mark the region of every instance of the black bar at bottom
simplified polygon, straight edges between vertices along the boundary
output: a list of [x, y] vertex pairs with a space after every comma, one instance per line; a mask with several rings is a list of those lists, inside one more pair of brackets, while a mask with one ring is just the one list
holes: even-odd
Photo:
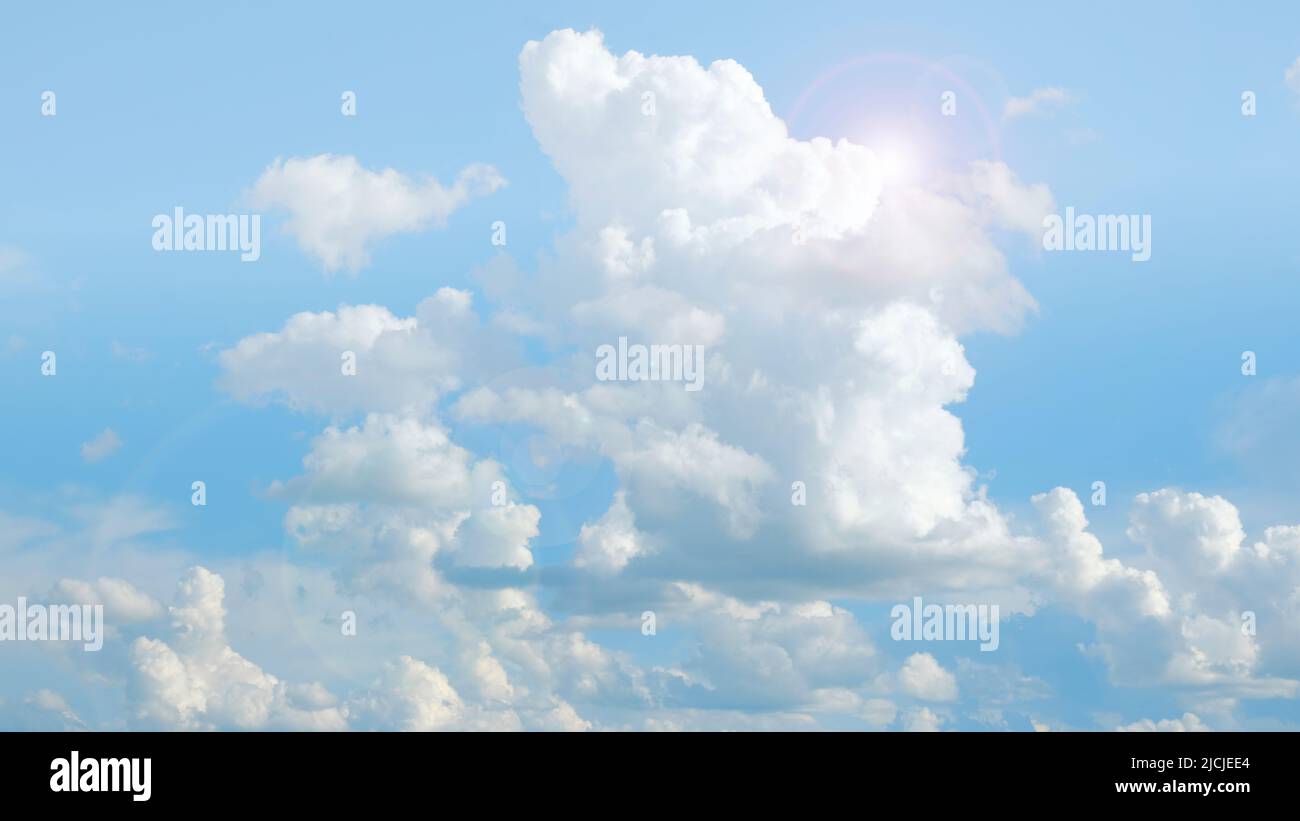
[[822, 803], [904, 797], [934, 805], [994, 807], [1041, 799], [1055, 800], [1052, 807], [1203, 802], [1204, 807], [1227, 810], [1256, 799], [1286, 800], [1295, 786], [1293, 734], [1051, 734], [901, 734], [495, 735], [477, 734], [119, 733], [85, 734], [9, 733], [0, 738], [0, 789], [6, 802], [18, 799], [38, 807], [125, 810], [257, 808], [331, 809], [439, 799], [429, 812], [452, 812], [448, 799], [479, 803], [485, 809], [508, 805], [575, 806], [597, 800], [608, 811], [610, 791], [624, 794], [625, 805], [681, 813], [700, 798], [745, 804], [785, 798]]

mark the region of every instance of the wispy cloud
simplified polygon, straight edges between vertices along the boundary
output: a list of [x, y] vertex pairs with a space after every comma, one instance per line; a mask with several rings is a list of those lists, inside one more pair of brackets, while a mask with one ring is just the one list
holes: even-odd
[[1003, 115], [1003, 120], [1009, 120], [1028, 115], [1057, 110], [1074, 101], [1074, 97], [1068, 90], [1058, 87], [1046, 87], [1033, 90], [1029, 95], [1022, 97], [1011, 97], [1005, 103]]

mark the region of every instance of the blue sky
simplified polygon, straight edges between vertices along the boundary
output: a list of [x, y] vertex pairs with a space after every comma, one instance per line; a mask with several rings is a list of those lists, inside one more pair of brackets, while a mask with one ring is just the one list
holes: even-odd
[[[544, 727], [554, 712], [594, 727], [814, 726], [891, 729], [1097, 729], [1170, 720], [1222, 729], [1295, 725], [1296, 625], [1281, 623], [1300, 577], [1285, 545], [1258, 558], [1266, 527], [1294, 525], [1300, 360], [1293, 329], [1300, 250], [1290, 222], [1300, 169], [1288, 161], [1300, 126], [1300, 93], [1284, 77], [1300, 52], [1293, 12], [1280, 4], [1255, 12], [1100, 4], [1066, 15], [1060, 7], [697, 4], [447, 7], [242, 4], [185, 17], [166, 5], [9, 9], [0, 39], [0, 393], [3, 513], [14, 535], [0, 542], [14, 570], [0, 595], [42, 597], [64, 579], [123, 578], [166, 607], [182, 570], [200, 564], [226, 579], [226, 641], [281, 684], [320, 681], [331, 694], [315, 708], [350, 726], [399, 726], [441, 680], [460, 695], [459, 725]], [[982, 583], [879, 558], [875, 550], [918, 551], [882, 513], [847, 524], [832, 538], [862, 581], [833, 582], [816, 527], [798, 538], [763, 514], [755, 532], [699, 523], [707, 508], [736, 506], [736, 488], [713, 495], [690, 478], [648, 475], [646, 454], [617, 436], [572, 439], [561, 422], [507, 409], [476, 416], [462, 401], [476, 390], [523, 383], [581, 393], [592, 342], [622, 331], [570, 312], [602, 276], [578, 250], [608, 223], [654, 235], [658, 256], [642, 279], [727, 318], [727, 333], [708, 342], [737, 370], [765, 359], [747, 340], [748, 291], [702, 292], [699, 281], [745, 279], [743, 248], [690, 269], [636, 213], [651, 204], [718, 216], [741, 197], [693, 202], [694, 188], [639, 193], [617, 131], [585, 131], [579, 80], [539, 99], [521, 92], [521, 48], [558, 30], [600, 31], [607, 51], [734, 61], [745, 68], [792, 140], [847, 139], [902, 165], [873, 206], [889, 215], [911, 187], [944, 193], [978, 161], [995, 161], [1014, 175], [1016, 198], [1045, 185], [1054, 210], [1152, 215], [1152, 259], [1136, 265], [1124, 253], [1045, 253], [1030, 232], [970, 213], [982, 239], [925, 225], [899, 270], [921, 282], [922, 261], [943, 248], [965, 261], [935, 274], [952, 291], [990, 247], [1002, 256], [983, 288], [1017, 280], [1037, 306], [1015, 308], [1011, 332], [949, 301], [927, 351], [958, 339], [975, 377], [964, 401], [940, 401], [959, 420], [965, 447], [938, 460], [976, 476], [969, 488], [916, 486], [969, 512], [982, 493], [1046, 570], [1019, 578], [988, 557], [968, 559]], [[291, 407], [280, 393], [228, 387], [270, 379], [232, 351], [253, 334], [280, 332], [294, 314], [371, 304], [410, 318], [442, 287], [469, 293], [481, 330], [510, 351], [483, 365], [481, 338], [446, 341], [454, 322], [421, 324], [464, 361], [455, 386], [407, 417], [442, 429], [475, 460], [495, 460], [516, 501], [539, 512], [526, 567], [441, 562], [470, 548], [442, 548], [437, 602], [372, 585], [355, 541], [332, 550], [305, 550], [284, 526], [289, 508], [354, 503], [396, 514], [363, 483], [318, 500], [272, 487], [312, 471], [303, 464], [325, 427], [350, 428], [393, 406]], [[489, 163], [508, 182], [411, 231], [376, 231], [360, 270], [331, 270], [285, 222], [305, 200], [254, 195], [275, 161], [326, 155], [448, 186], [471, 163]], [[236, 709], [189, 712], [150, 700], [135, 642], [171, 634], [168, 616], [154, 614], [114, 634], [101, 662], [0, 645], [19, 675], [0, 677], [0, 721], [19, 727], [44, 721], [51, 692], [86, 726], [249, 726]], [[1044, 580], [1083, 572], [1059, 562], [1031, 498], [1059, 486], [1074, 490], [1123, 590], [1146, 569], [1156, 575], [1171, 609], [1157, 616], [1171, 661], [1163, 670], [1125, 670], [1122, 627], [1105, 623], [1102, 593]], [[789, 493], [781, 437], [735, 415], [737, 397], [678, 415], [676, 393], [639, 417], [680, 436], [695, 420], [737, 451], [690, 450], [693, 475], [730, 475], [710, 459], [732, 460], [761, 509]], [[914, 595], [1002, 605], [1003, 648], [988, 655], [957, 641], [903, 647], [889, 639], [889, 607]], [[254, 606], [256, 579], [282, 571], [331, 619], [346, 601], [389, 631], [346, 664], [323, 635], [258, 629], [258, 618], [309, 618]], [[261, 259], [154, 251], [149, 220], [179, 205], [193, 213], [264, 213]], [[578, 662], [539, 648], [545, 676], [485, 625], [495, 621], [473, 597], [523, 589], [551, 623], [538, 648], [584, 636], [603, 649], [598, 672], [562, 672]], [[871, 283], [843, 306], [867, 318], [899, 298], [869, 261], [883, 217], [835, 211], [833, 185], [805, 211], [869, 240], [835, 246], [836, 263]], [[810, 601], [830, 602], [844, 614], [844, 658], [864, 658], [860, 675], [809, 668], [783, 620]], [[610, 580], [577, 566], [580, 534], [610, 512], [627, 490], [637, 556]], [[515, 700], [482, 697], [461, 643], [477, 629], [501, 665]], [[832, 319], [809, 275], [807, 312], [772, 338], [815, 351]], [[1235, 619], [1244, 608], [1271, 614], [1245, 645], [1185, 636]], [[744, 655], [770, 640], [801, 686], [743, 684], [765, 666]], [[1224, 530], [1233, 558], [1202, 573], [1191, 538]], [[707, 115], [728, 141], [745, 139], [722, 86]], [[841, 460], [874, 435], [912, 440], [879, 419], [837, 443]], [[270, 694], [270, 726], [301, 726], [303, 702]], [[1007, 101], [1059, 89], [1063, 102], [1007, 117]], [[123, 444], [104, 459], [87, 462], [81, 446], [109, 428]], [[527, 311], [547, 332], [506, 334], [492, 317]], [[750, 543], [772, 539], [752, 576], [728, 570]], [[597, 71], [561, 51], [537, 76]], [[484, 283], [509, 269], [534, 285], [496, 296]], [[652, 334], [655, 304], [639, 303], [629, 336]], [[873, 488], [861, 497], [897, 509], [926, 503]], [[187, 687], [222, 691], [221, 676], [190, 672]], [[1133, 509], [1136, 494], [1164, 489], [1173, 501]], [[644, 637], [638, 619], [647, 608], [661, 614], [658, 634]], [[582, 185], [607, 173], [613, 206]], [[674, 583], [706, 589], [675, 611]], [[940, 93], [957, 88], [957, 117], [940, 115]], [[58, 376], [41, 376], [40, 354], [58, 352]], [[208, 483], [207, 507], [189, 504], [194, 479]], [[42, 91], [57, 93], [57, 116], [39, 116]], [[340, 115], [342, 91], [356, 91], [357, 116]], [[496, 220], [509, 226], [505, 249], [488, 241]], [[1242, 376], [1242, 351], [1257, 353], [1258, 375]], [[1107, 505], [1089, 504], [1096, 480], [1107, 482]], [[1241, 93], [1257, 95], [1257, 115], [1242, 116]], [[768, 615], [726, 622], [765, 601]], [[118, 695], [96, 694], [89, 669]], [[657, 102], [671, 117], [671, 79]], [[1181, 657], [1203, 666], [1175, 675]]]

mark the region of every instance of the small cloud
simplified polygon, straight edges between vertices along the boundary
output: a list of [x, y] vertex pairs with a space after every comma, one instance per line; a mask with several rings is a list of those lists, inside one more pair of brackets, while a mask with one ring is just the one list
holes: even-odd
[[32, 710], [55, 715], [62, 723], [61, 729], [74, 731], [88, 729], [87, 725], [72, 709], [61, 695], [48, 689], [42, 689], [28, 695], [24, 700], [24, 704]]
[[408, 176], [393, 169], [372, 170], [363, 167], [355, 156], [324, 155], [276, 161], [262, 173], [247, 197], [255, 208], [282, 210], [290, 214], [286, 227], [304, 252], [319, 260], [328, 272], [343, 268], [355, 272], [369, 264], [369, 247], [381, 238], [444, 226], [448, 217], [472, 199], [490, 194], [507, 183], [491, 165], [476, 164], [465, 167], [451, 184], [445, 186], [433, 178]]
[[1134, 723], [1115, 727], [1115, 732], [1206, 732], [1210, 730], [1196, 714], [1187, 712], [1179, 719], [1167, 719], [1156, 721], [1149, 719], [1142, 719]]
[[907, 732], [940, 732], [945, 718], [928, 708], [922, 708], [908, 714], [903, 721], [903, 729]]
[[30, 269], [30, 258], [22, 251], [11, 246], [0, 245], [0, 286], [27, 286], [35, 284], [38, 280], [34, 273]]
[[1033, 90], [1027, 97], [1012, 97], [1007, 100], [1004, 108], [1003, 119], [1008, 120], [1027, 115], [1060, 109], [1075, 99], [1066, 89], [1055, 87], [1048, 87]]
[[958, 688], [955, 676], [943, 668], [933, 656], [928, 653], [915, 653], [907, 659], [897, 675], [899, 688], [906, 694], [919, 699], [930, 701], [955, 701], [958, 697]]
[[81, 446], [81, 455], [86, 462], [93, 463], [103, 460], [120, 448], [122, 442], [116, 433], [111, 428], [107, 428], [102, 432]]

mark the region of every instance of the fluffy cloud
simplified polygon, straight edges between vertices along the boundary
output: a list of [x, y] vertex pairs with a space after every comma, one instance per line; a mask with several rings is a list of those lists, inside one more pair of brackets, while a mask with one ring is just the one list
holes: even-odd
[[250, 335], [217, 356], [223, 372], [218, 384], [233, 396], [245, 402], [280, 401], [294, 409], [336, 414], [365, 410], [417, 410], [431, 406], [442, 394], [459, 386], [458, 372], [463, 369], [505, 367], [511, 356], [506, 344], [480, 326], [472, 309], [470, 293], [444, 287], [417, 307], [416, 316], [400, 318], [379, 305], [343, 306], [336, 312], [302, 313], [292, 316], [280, 331]]
[[1294, 663], [1282, 662], [1298, 645], [1294, 624], [1284, 617], [1263, 637], [1255, 636], [1255, 607], [1276, 614], [1293, 612], [1300, 568], [1290, 527], [1268, 528], [1264, 540], [1247, 551], [1241, 546], [1245, 537], [1236, 508], [1224, 499], [1169, 489], [1137, 495], [1131, 510], [1129, 536], [1148, 548], [1149, 561], [1160, 570], [1135, 568], [1115, 559], [1104, 559], [1100, 542], [1087, 531], [1082, 506], [1074, 494], [1061, 488], [1033, 499], [1047, 525], [1045, 542], [1056, 555], [1051, 585], [1061, 600], [1098, 626], [1099, 642], [1093, 649], [1105, 659], [1115, 680], [1125, 683], [1161, 684], [1251, 698], [1293, 697], [1299, 687]]
[[1157, 721], [1146, 719], [1116, 728], [1117, 732], [1204, 732], [1209, 730], [1197, 715], [1190, 713], [1184, 713], [1181, 719], [1165, 719]]
[[[849, 591], [874, 597], [911, 595], [918, 585], [1020, 599], [1033, 587], [1104, 628], [1098, 649], [1122, 674], [1159, 680], [1189, 648], [1214, 647], [1217, 654], [1247, 665], [1250, 653], [1225, 646], [1213, 624], [1175, 613], [1156, 573], [1105, 558], [1073, 495], [1057, 490], [1036, 500], [1046, 525], [1042, 537], [1015, 534], [963, 463], [964, 434], [953, 411], [975, 380], [957, 334], [971, 328], [1010, 329], [1032, 305], [994, 244], [994, 228], [1035, 235], [1053, 200], [1044, 185], [1023, 185], [1005, 164], [983, 162], [930, 188], [889, 188], [869, 147], [792, 139], [746, 71], [725, 60], [705, 68], [689, 58], [610, 54], [597, 33], [558, 32], [525, 48], [520, 58], [524, 114], [570, 187], [578, 223], [531, 283], [494, 268], [483, 281], [505, 323], [578, 348], [573, 360], [557, 359], [549, 378], [501, 379], [456, 360], [441, 388], [413, 398], [387, 399], [384, 386], [403, 382], [382, 369], [356, 409], [388, 411], [356, 428], [329, 428], [313, 446], [304, 475], [273, 488], [296, 500], [285, 525], [303, 547], [342, 547], [348, 584], [359, 590], [397, 590], [429, 606], [446, 607], [462, 595], [447, 573], [455, 566], [527, 569], [537, 510], [517, 503], [483, 509], [488, 480], [505, 474], [453, 444], [428, 411], [444, 394], [461, 391], [451, 411], [463, 423], [536, 427], [549, 440], [608, 458], [621, 484], [607, 512], [581, 527], [572, 566], [607, 578], [606, 609], [634, 596], [688, 622], [709, 650], [657, 674], [629, 669], [586, 639], [548, 627], [484, 636], [492, 650], [572, 698], [656, 699], [667, 708], [824, 705], [834, 691], [859, 705], [868, 702], [869, 643], [850, 638], [839, 653], [851, 662], [824, 675], [805, 651], [781, 638], [794, 624], [854, 627], [851, 618], [808, 596]], [[705, 390], [693, 396], [674, 384], [591, 384], [589, 350], [616, 337], [707, 345]], [[956, 677], [919, 653], [893, 679], [905, 695], [940, 702], [959, 698]], [[232, 385], [254, 370], [254, 336], [224, 355]], [[285, 366], [239, 396], [268, 396], [303, 369]], [[288, 392], [297, 406], [342, 409], [311, 384]], [[1134, 625], [1160, 649], [1145, 668], [1123, 633]], [[943, 717], [918, 711], [905, 724], [937, 727]], [[806, 487], [805, 505], [791, 505], [789, 486], [796, 479]], [[384, 316], [408, 335], [426, 323]], [[654, 114], [641, 113], [645, 91], [655, 93]], [[330, 346], [306, 334], [301, 352]], [[420, 344], [451, 349], [450, 334]], [[799, 346], [777, 344], [774, 327]], [[467, 307], [464, 326], [480, 327]], [[283, 332], [263, 347], [282, 348]]]
[[494, 167], [487, 165], [472, 165], [461, 171], [454, 183], [446, 187], [433, 178], [415, 179], [390, 168], [379, 171], [366, 170], [355, 157], [324, 154], [306, 158], [278, 159], [263, 172], [247, 196], [252, 207], [284, 210], [290, 213], [286, 228], [297, 240], [303, 251], [318, 259], [328, 272], [343, 268], [356, 271], [369, 264], [369, 246], [378, 239], [397, 234], [416, 232], [443, 225], [449, 216], [473, 198], [491, 193], [506, 183]]
[[304, 461], [305, 474], [288, 481], [273, 483], [271, 493], [295, 501], [286, 516], [285, 527], [293, 539], [305, 548], [327, 552], [343, 560], [340, 571], [347, 584], [362, 589], [390, 588], [418, 600], [433, 601], [450, 591], [435, 565], [443, 561], [466, 567], [527, 569], [533, 563], [529, 542], [537, 535], [540, 513], [535, 506], [509, 502], [509, 486], [499, 465], [490, 460], [475, 461], [468, 451], [453, 443], [435, 419], [391, 414], [369, 414], [362, 425], [346, 428], [330, 427], [317, 437]]
[[955, 676], [941, 666], [933, 656], [928, 653], [915, 653], [907, 658], [897, 675], [898, 684], [903, 693], [918, 699], [942, 702], [955, 701], [958, 696], [958, 688]]
[[[166, 641], [141, 636], [130, 645], [131, 680], [128, 689], [137, 726], [171, 729], [430, 730], [511, 730], [528, 729], [583, 730], [592, 727], [569, 703], [551, 691], [544, 677], [527, 689], [514, 686], [512, 674], [527, 678], [529, 671], [511, 662], [511, 674], [486, 640], [464, 636], [463, 651], [451, 658], [457, 683], [443, 670], [404, 653], [384, 664], [369, 684], [340, 698], [319, 683], [287, 683], [232, 649], [226, 631], [226, 586], [221, 576], [202, 567], [193, 567], [179, 581], [175, 604], [170, 608], [172, 637]], [[564, 662], [563, 653], [550, 653], [543, 642], [535, 648], [553, 666]], [[465, 616], [452, 608], [443, 614], [448, 621], [460, 622]], [[600, 664], [601, 651], [593, 649], [587, 665]]]
[[1115, 559], [1105, 559], [1101, 542], [1086, 530], [1088, 523], [1077, 495], [1063, 487], [1034, 497], [1033, 502], [1045, 525], [1045, 544], [1051, 552], [1051, 579], [1056, 595], [1090, 618], [1105, 621], [1119, 631], [1144, 619], [1165, 619], [1171, 612], [1167, 594], [1155, 573], [1130, 567]]
[[[470, 453], [452, 442], [441, 425], [411, 417], [386, 414], [369, 414], [362, 425], [344, 428], [331, 426], [318, 436], [303, 461], [306, 473], [297, 479], [273, 486], [274, 493], [291, 493], [320, 502], [369, 501], [392, 504], [427, 505], [431, 507], [451, 507], [468, 505], [474, 488]], [[485, 480], [496, 478], [494, 474], [478, 478], [479, 490], [486, 496]]]
[[940, 732], [945, 721], [944, 717], [927, 707], [922, 707], [908, 713], [903, 722], [903, 729], [907, 732]]
[[172, 643], [144, 637], [134, 640], [130, 652], [136, 720], [142, 725], [173, 729], [237, 728], [242, 729], [276, 728], [334, 730], [345, 728], [345, 715], [337, 708], [303, 704], [298, 691], [235, 652], [225, 638], [224, 579], [202, 567], [194, 567], [179, 581], [175, 604], [171, 608]]
[[[501, 259], [478, 273], [487, 304], [445, 287], [404, 318], [377, 304], [291, 316], [279, 330], [245, 337], [220, 354], [221, 386], [236, 399], [330, 416], [306, 450], [301, 474], [272, 483], [266, 495], [288, 505], [283, 526], [293, 546], [332, 572], [333, 595], [359, 602], [397, 648], [367, 668], [359, 687], [337, 697], [317, 683], [289, 684], [236, 652], [227, 638], [224, 582], [201, 567], [187, 572], [171, 612], [173, 636], [135, 639], [130, 652], [134, 719], [147, 726], [450, 729], [534, 729], [872, 726], [938, 731], [968, 716], [993, 727], [1008, 725], [1018, 703], [1043, 697], [1046, 684], [1016, 670], [958, 660], [951, 672], [926, 652], [886, 661], [845, 601], [906, 601], [918, 593], [1005, 604], [1004, 614], [1054, 606], [1085, 623], [1093, 638], [1081, 649], [1119, 684], [1168, 685], [1201, 705], [1294, 695], [1300, 527], [1272, 527], [1251, 545], [1230, 502], [1169, 489], [1138, 496], [1128, 531], [1145, 556], [1108, 556], [1074, 493], [1061, 487], [1032, 498], [1035, 515], [1018, 522], [991, 501], [967, 455], [958, 409], [977, 378], [960, 339], [971, 330], [1015, 331], [1035, 303], [1009, 270], [1001, 244], [1035, 237], [1052, 194], [998, 162], [979, 162], [924, 186], [888, 179], [869, 145], [792, 137], [751, 75], [735, 62], [610, 53], [598, 32], [560, 31], [524, 47], [520, 59], [523, 114], [569, 188], [576, 223], [526, 276]], [[372, 239], [438, 222], [476, 186], [446, 188], [362, 169], [350, 157], [278, 162], [253, 193], [290, 210], [299, 241], [329, 267], [360, 267]], [[570, 529], [571, 561], [534, 554], [546, 505], [525, 504], [509, 481], [537, 463], [478, 447], [521, 428], [573, 461], [607, 467], [612, 485]], [[634, 342], [705, 345], [702, 391], [671, 382], [596, 382], [594, 350], [623, 336]], [[679, 656], [646, 664], [601, 636], [622, 629], [635, 641], [671, 641]], [[1239, 629], [1247, 610], [1268, 617], [1267, 635]], [[546, 343], [519, 367], [517, 334]], [[649, 609], [666, 637], [638, 631]]]
[[574, 560], [576, 566], [591, 569], [599, 573], [613, 573], [619, 571], [637, 556], [646, 551], [645, 536], [636, 530], [634, 516], [626, 503], [626, 493], [620, 490], [606, 513], [595, 523], [583, 525], [579, 534], [578, 547]]
[[779, 709], [808, 707], [824, 700], [827, 690], [863, 688], [878, 669], [876, 651], [868, 636], [850, 613], [823, 600], [784, 605], [774, 602], [745, 603], [692, 584], [678, 583], [674, 611], [690, 619], [700, 635], [700, 650], [670, 674], [670, 698], [684, 706]]
[[[349, 703], [349, 710], [362, 724], [408, 731], [426, 731], [466, 729], [466, 705], [446, 677], [438, 670], [408, 656], [403, 656], [387, 667], [373, 690], [354, 696]], [[517, 718], [511, 713], [506, 713], [514, 721], [495, 726], [479, 727], [476, 729], [518, 729]]]
[[[519, 58], [524, 112], [535, 135], [569, 186], [578, 224], [529, 282], [495, 266], [481, 280], [501, 312], [547, 329], [541, 334], [578, 350], [571, 360], [559, 359], [552, 383], [470, 385], [452, 407], [456, 419], [481, 425], [527, 424], [553, 440], [609, 458], [626, 493], [622, 500], [643, 542], [658, 546], [651, 561], [607, 563], [605, 573], [690, 577], [707, 566], [709, 584], [729, 584], [734, 592], [801, 599], [833, 589], [901, 593], [900, 577], [956, 589], [1006, 589], [1034, 559], [1031, 542], [1015, 536], [962, 462], [965, 446], [960, 421], [947, 407], [963, 400], [975, 377], [956, 335], [970, 328], [1013, 329], [1034, 303], [1010, 274], [994, 239], [1000, 228], [1036, 235], [1052, 197], [1043, 185], [1023, 185], [1004, 164], [984, 162], [928, 188], [889, 185], [871, 148], [843, 141], [793, 139], [749, 73], [731, 60], [701, 66], [693, 58], [611, 54], [598, 32], [559, 31], [525, 47]], [[632, 341], [706, 345], [704, 389], [691, 394], [675, 383], [591, 384], [592, 350], [623, 335]], [[593, 568], [599, 523], [591, 523], [577, 554], [582, 567]], [[805, 507], [789, 504], [795, 480], [807, 487]], [[645, 94], [653, 94], [653, 113], [643, 113]]]
[[[593, 312], [584, 305], [617, 305], [634, 294], [653, 307], [622, 327], [630, 333], [663, 334], [665, 328], [706, 322], [715, 334], [724, 320], [730, 337], [734, 310], [742, 323], [761, 322], [755, 332], [770, 333], [773, 324], [818, 320], [804, 314], [866, 308], [904, 297], [933, 307], [955, 327], [1013, 328], [1034, 302], [1012, 277], [985, 226], [1008, 209], [987, 205], [1030, 195], [1041, 204], [1045, 188], [1023, 189], [1008, 168], [996, 163], [980, 163], [966, 183], [958, 180], [937, 189], [886, 188], [880, 160], [869, 146], [821, 138], [805, 141], [792, 138], [750, 74], [734, 61], [720, 60], [704, 68], [692, 58], [610, 53], [598, 32], [559, 31], [526, 46], [519, 57], [524, 111], [539, 143], [568, 183], [580, 227], [557, 246], [566, 263], [548, 271], [517, 297], [555, 317]], [[642, 113], [645, 94], [654, 94], [654, 114]], [[1029, 227], [1031, 236], [1041, 232], [1041, 217]]]
[[1128, 535], [1134, 541], [1145, 546], [1164, 566], [1167, 572], [1185, 572], [1194, 576], [1217, 575], [1232, 564], [1246, 537], [1236, 508], [1221, 497], [1206, 497], [1194, 492], [1186, 494], [1170, 489], [1164, 489], [1153, 493], [1142, 493], [1135, 498]]

